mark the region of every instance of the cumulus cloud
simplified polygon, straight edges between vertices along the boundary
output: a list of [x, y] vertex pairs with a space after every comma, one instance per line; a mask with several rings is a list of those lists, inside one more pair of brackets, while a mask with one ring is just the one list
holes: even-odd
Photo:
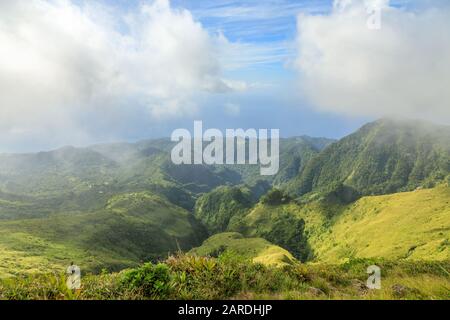
[[[397, 115], [431, 119], [450, 122], [450, 9], [447, 2], [437, 1], [428, 1], [426, 6], [394, 7], [386, 0], [368, 0], [362, 1], [336, 0], [331, 14], [325, 15], [298, 15], [298, 54], [296, 66], [300, 74], [302, 92], [309, 98], [313, 105], [323, 110], [352, 115], [374, 116]], [[380, 30], [375, 30], [367, 27], [367, 22], [374, 18], [373, 8], [380, 8]]]
[[196, 108], [195, 96], [203, 92], [225, 92], [245, 89], [245, 83], [221, 78], [221, 66], [215, 44], [216, 40], [198, 23], [187, 10], [171, 8], [168, 0], [145, 1], [139, 8], [126, 14], [90, 1], [80, 6], [69, 0], [18, 0], [0, 2], [0, 129], [2, 143], [9, 136], [29, 136], [70, 132], [82, 140], [86, 138], [82, 128], [88, 126], [79, 119], [87, 120], [83, 113], [92, 113], [104, 118], [113, 117], [117, 119], [132, 106], [143, 106], [150, 117], [179, 116]]

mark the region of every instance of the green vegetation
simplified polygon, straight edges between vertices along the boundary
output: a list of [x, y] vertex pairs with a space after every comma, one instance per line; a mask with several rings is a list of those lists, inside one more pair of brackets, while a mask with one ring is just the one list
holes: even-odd
[[354, 258], [367, 258], [382, 257], [390, 259], [426, 260], [442, 261], [450, 259], [450, 188], [446, 186], [441, 186], [437, 188], [383, 196], [365, 197], [353, 204], [346, 206], [340, 215], [335, 217], [326, 235], [310, 241], [313, 246], [316, 260], [321, 261], [339, 262]]
[[210, 233], [212, 234], [225, 231], [233, 221], [238, 219], [251, 207], [252, 203], [251, 191], [247, 188], [233, 187], [223, 186], [203, 195], [197, 200], [194, 212], [196, 218], [200, 220], [207, 228]]
[[297, 176], [303, 169], [309, 161], [326, 147], [335, 141], [334, 140], [325, 138], [316, 138], [306, 136], [296, 137], [284, 139], [280, 139], [280, 163], [279, 172], [274, 176], [260, 176], [260, 165], [232, 165], [218, 166], [218, 168], [225, 168], [233, 171], [240, 175], [242, 182], [248, 185], [253, 185], [262, 180], [266, 181], [276, 186], [281, 186]]
[[103, 210], [84, 214], [59, 214], [45, 218], [7, 221], [0, 222], [0, 242], [3, 249], [0, 253], [0, 259], [5, 262], [0, 265], [0, 275], [14, 274], [26, 271], [33, 272], [49, 269], [57, 269], [67, 265], [72, 261], [76, 261], [85, 270], [99, 271], [103, 268], [117, 270], [134, 265], [142, 261], [149, 261], [166, 256], [171, 252], [187, 250], [199, 244], [207, 237], [204, 229], [189, 212], [152, 193], [143, 192], [117, 195], [111, 198]]
[[155, 266], [151, 263], [147, 263], [138, 268], [125, 272], [122, 281], [122, 285], [131, 289], [138, 288], [143, 295], [152, 298], [166, 298], [170, 291], [171, 287], [170, 268], [165, 264], [160, 263]]
[[291, 198], [280, 190], [276, 189], [272, 189], [274, 190], [269, 191], [265, 196], [261, 198], [261, 203], [267, 205], [273, 206], [280, 205], [287, 203], [291, 201]]
[[244, 238], [241, 234], [232, 232], [217, 234], [206, 240], [200, 247], [192, 249], [189, 253], [201, 256], [217, 257], [225, 251], [230, 251], [247, 259], [251, 259], [252, 261], [261, 263], [265, 265], [278, 266], [291, 265], [296, 261], [290, 252], [271, 243], [261, 238]]
[[302, 261], [312, 260], [321, 262], [340, 263], [352, 258], [373, 258], [382, 257], [392, 259], [431, 260], [450, 260], [450, 188], [444, 185], [434, 188], [383, 196], [364, 197], [356, 202], [347, 205], [330, 203], [325, 199], [304, 203], [291, 202], [283, 205], [273, 206], [260, 203], [249, 211], [232, 230], [237, 231], [248, 237], [261, 237], [288, 250], [298, 259]]
[[[449, 297], [450, 233], [450, 128], [422, 123], [380, 120], [337, 142], [328, 139], [301, 137], [280, 140], [280, 172], [272, 177], [260, 177], [258, 165], [217, 166], [172, 164], [169, 157], [173, 143], [166, 139], [128, 143], [98, 145], [87, 148], [66, 147], [58, 150], [34, 154], [0, 155], [0, 299], [223, 299], [227, 298], [328, 299], [444, 299]], [[74, 292], [66, 289], [62, 272], [73, 260], [85, 273], [82, 290]], [[384, 285], [381, 291], [370, 291], [364, 286], [367, 266], [373, 264], [382, 267]]]
[[283, 205], [270, 205], [259, 203], [253, 208], [240, 220], [238, 224], [234, 225], [231, 230], [239, 232], [248, 237], [261, 237], [285, 249], [289, 250], [295, 257], [301, 261], [307, 261], [312, 254], [308, 241], [308, 236], [307, 232], [311, 232], [309, 228], [314, 228], [318, 229], [322, 227], [323, 219], [302, 209], [303, 208], [293, 202]]
[[[450, 262], [393, 262], [381, 260], [353, 260], [341, 265], [309, 265], [295, 264], [282, 267], [273, 267], [249, 261], [230, 252], [225, 252], [217, 258], [213, 258], [184, 255], [170, 257], [164, 262], [154, 265], [149, 263], [135, 269], [127, 270], [120, 273], [82, 276], [82, 289], [73, 291], [67, 289], [63, 275], [56, 274], [34, 275], [12, 279], [0, 280], [0, 299], [415, 299], [448, 299], [450, 291]], [[367, 278], [366, 268], [374, 263], [382, 268], [382, 290], [369, 290], [365, 285]]]
[[306, 165], [302, 173], [290, 182], [287, 188], [292, 194], [299, 195], [327, 190], [333, 185], [343, 184], [363, 195], [372, 195], [387, 194], [404, 191], [411, 191], [419, 187], [431, 187], [443, 181], [450, 172], [450, 128], [445, 126], [435, 126], [427, 123], [417, 122], [406, 122], [398, 120], [381, 120], [376, 122], [368, 124], [355, 133], [329, 146]]

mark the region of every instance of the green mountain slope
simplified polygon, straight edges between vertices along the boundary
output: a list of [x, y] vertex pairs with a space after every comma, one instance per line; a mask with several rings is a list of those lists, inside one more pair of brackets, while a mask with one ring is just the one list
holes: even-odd
[[230, 228], [233, 225], [237, 224], [247, 212], [270, 188], [270, 184], [265, 181], [260, 181], [251, 186], [244, 185], [238, 186], [222, 186], [200, 196], [197, 200], [194, 210], [194, 214], [197, 219], [203, 223], [211, 234], [223, 232]]
[[242, 182], [248, 185], [252, 185], [261, 180], [264, 180], [275, 185], [282, 185], [298, 175], [303, 169], [306, 164], [315, 156], [326, 147], [336, 141], [332, 139], [310, 137], [308, 136], [299, 136], [301, 137], [283, 138], [280, 139], [279, 152], [279, 170], [277, 174], [273, 176], [260, 176], [260, 164], [254, 165], [225, 165], [224, 167], [233, 171], [240, 175]]
[[194, 211], [195, 217], [201, 221], [207, 228], [210, 234], [224, 232], [233, 221], [240, 218], [253, 204], [250, 190], [246, 188], [223, 186], [224, 187], [219, 187], [208, 193], [203, 195], [197, 200]]
[[280, 172], [272, 177], [260, 177], [258, 165], [217, 166], [197, 165], [176, 166], [169, 161], [172, 144], [168, 139], [150, 140], [134, 143], [103, 144], [84, 148], [68, 147], [53, 151], [33, 154], [0, 155], [0, 276], [26, 271], [31, 272], [59, 269], [74, 260], [84, 269], [96, 271], [103, 267], [118, 269], [136, 264], [141, 261], [157, 259], [180, 249], [186, 251], [199, 245], [210, 235], [214, 235], [194, 252], [209, 255], [228, 248], [253, 259], [269, 263], [285, 263], [294, 259], [304, 262], [313, 260], [337, 263], [353, 258], [379, 258], [421, 260], [449, 260], [449, 188], [440, 183], [447, 179], [450, 183], [450, 128], [418, 122], [381, 120], [365, 126], [355, 133], [337, 142], [326, 139], [303, 137], [282, 139], [280, 147]]
[[298, 195], [303, 195], [310, 192], [319, 192], [330, 190], [342, 184], [363, 195], [387, 194], [402, 191], [409, 191], [424, 186], [429, 187], [445, 179], [450, 173], [450, 127], [433, 125], [427, 123], [384, 119], [367, 125], [355, 133], [329, 146], [317, 156], [311, 160], [299, 176], [292, 181], [287, 189], [292, 193]]
[[112, 197], [104, 209], [96, 212], [76, 214], [59, 214], [48, 217], [22, 220], [0, 221], [0, 245], [3, 249], [0, 254], [0, 274], [9, 274], [19, 271], [31, 271], [67, 266], [71, 261], [75, 261], [85, 270], [99, 270], [103, 267], [119, 269], [144, 261], [166, 256], [170, 252], [189, 249], [200, 244], [207, 236], [204, 228], [189, 212], [152, 193], [142, 192], [140, 193], [122, 194]]
[[381, 196], [364, 197], [355, 203], [346, 207], [341, 214], [333, 219], [332, 224], [326, 235], [310, 241], [313, 246], [316, 260], [331, 262], [341, 262], [353, 258], [367, 258], [382, 257], [388, 259], [429, 260], [450, 260], [450, 187], [440, 186], [432, 189]]
[[244, 238], [241, 234], [232, 232], [220, 233], [209, 238], [199, 247], [193, 249], [189, 252], [196, 255], [216, 257], [228, 250], [232, 251], [234, 253], [249, 259], [257, 263], [261, 263], [265, 265], [278, 266], [291, 265], [296, 261], [289, 251], [272, 244], [266, 240], [259, 238]]
[[320, 233], [325, 230], [326, 216], [320, 210], [320, 206], [315, 203], [308, 204], [308, 207], [303, 207], [293, 202], [282, 204], [273, 205], [260, 202], [250, 210], [236, 223], [229, 228], [229, 230], [239, 232], [248, 237], [261, 237], [271, 242], [288, 250], [298, 259], [302, 261], [308, 261], [312, 256], [312, 252], [308, 240], [309, 236], [315, 232]]
[[[263, 178], [259, 173], [259, 165], [235, 165], [223, 166], [187, 165], [175, 166], [170, 159], [170, 152], [174, 143], [167, 139], [159, 139], [130, 143], [122, 143], [102, 144], [84, 148], [65, 147], [54, 151], [25, 154], [0, 154], [0, 219], [41, 217], [60, 212], [83, 212], [102, 209], [110, 197], [120, 193], [145, 191], [149, 190], [166, 198], [173, 203], [189, 210], [193, 209], [195, 201], [199, 194], [206, 193], [221, 185], [237, 185], [243, 183], [254, 185]], [[296, 176], [310, 158], [333, 140], [321, 138], [301, 137], [281, 140], [281, 162], [279, 176], [266, 178], [270, 182], [283, 183]]]
[[329, 203], [323, 200], [300, 204], [291, 202], [274, 206], [260, 203], [253, 207], [231, 230], [239, 232], [248, 237], [261, 237], [288, 250], [301, 260], [336, 263], [340, 263], [356, 258], [375, 258], [421, 260], [450, 260], [450, 186], [441, 185], [435, 188], [382, 196], [372, 196], [364, 197], [354, 203], [346, 205]]
[[314, 138], [307, 136], [302, 136], [286, 139], [282, 139], [280, 143], [280, 169], [276, 176], [273, 179], [273, 184], [277, 186], [283, 185], [287, 182], [296, 177], [304, 168], [310, 160], [326, 147], [336, 141], [335, 140], [323, 138]]

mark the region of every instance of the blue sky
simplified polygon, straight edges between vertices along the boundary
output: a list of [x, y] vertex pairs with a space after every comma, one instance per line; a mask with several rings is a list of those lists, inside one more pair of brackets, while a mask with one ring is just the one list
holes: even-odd
[[240, 105], [240, 113], [238, 117], [229, 115], [226, 111], [219, 111], [222, 97], [213, 97], [211, 104], [219, 105], [206, 114], [206, 123], [213, 127], [233, 127], [280, 128], [281, 136], [309, 135], [339, 138], [351, 132], [369, 119], [343, 117], [336, 114], [317, 112], [312, 108], [296, 94], [297, 73], [288, 65], [296, 58], [296, 49], [294, 45], [296, 36], [297, 15], [301, 12], [312, 14], [327, 14], [332, 8], [332, 0], [286, 0], [264, 1], [253, 0], [243, 1], [221, 0], [213, 1], [177, 0], [172, 2], [174, 6], [178, 6], [189, 9], [198, 20], [212, 33], [222, 32], [230, 41], [246, 44], [255, 52], [254, 56], [242, 62], [242, 68], [228, 72], [228, 76], [252, 82], [258, 82], [267, 83], [272, 87], [259, 89], [250, 93], [238, 94], [234, 97], [226, 97], [230, 101]]

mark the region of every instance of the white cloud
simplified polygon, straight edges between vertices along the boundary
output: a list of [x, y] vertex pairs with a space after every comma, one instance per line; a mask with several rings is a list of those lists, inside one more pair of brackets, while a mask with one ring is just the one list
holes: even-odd
[[302, 90], [314, 105], [322, 110], [354, 115], [384, 116], [389, 115], [398, 115], [431, 119], [450, 122], [450, 11], [448, 5], [433, 8], [439, 1], [429, 1], [427, 7], [405, 9], [388, 5], [389, 1], [382, 0], [374, 1], [382, 6], [380, 30], [370, 30], [367, 26], [368, 14], [365, 7], [375, 0], [358, 1], [336, 0], [333, 11], [328, 15], [299, 15], [298, 20], [298, 54], [296, 65], [300, 73]]
[[[195, 96], [203, 92], [225, 92], [243, 88], [243, 83], [221, 79], [221, 67], [214, 38], [193, 18], [189, 11], [171, 8], [168, 0], [147, 1], [136, 11], [125, 14], [89, 1], [84, 6], [78, 6], [68, 0], [16, 0], [18, 1], [0, 1], [0, 130], [2, 142], [15, 134], [30, 138], [37, 133], [50, 135], [71, 133], [75, 136], [86, 138], [81, 128], [86, 124], [78, 123], [80, 113], [93, 111], [107, 118], [113, 110], [126, 113], [129, 105], [140, 105], [147, 109], [149, 117], [179, 116], [196, 108]], [[123, 109], [118, 108], [122, 103]]]

